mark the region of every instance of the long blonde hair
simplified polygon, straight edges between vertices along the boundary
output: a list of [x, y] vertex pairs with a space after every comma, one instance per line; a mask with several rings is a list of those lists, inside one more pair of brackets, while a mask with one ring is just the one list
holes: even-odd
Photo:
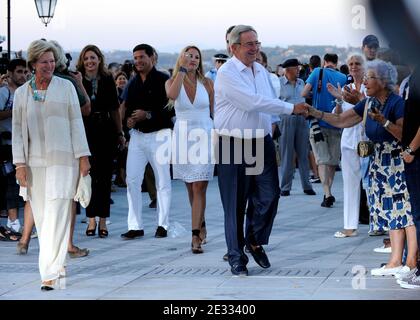
[[183, 49], [182, 50], [179, 55], [174, 68], [172, 78], [175, 78], [179, 71], [181, 58], [182, 58], [189, 49], [194, 49], [198, 51], [200, 58], [199, 64], [197, 69], [196, 71], [196, 75], [198, 80], [203, 83], [205, 82], [205, 79], [203, 71], [202, 58], [202, 54], [199, 48], [193, 45], [189, 45]]
[[[189, 49], [194, 49], [198, 51], [200, 57], [198, 67], [196, 70], [196, 74], [197, 80], [204, 84], [206, 83], [206, 79], [203, 72], [202, 55], [202, 54], [199, 48], [194, 45], [190, 45], [182, 49], [177, 59], [172, 75], [172, 79], [175, 79], [179, 71], [181, 59]], [[170, 99], [169, 98], [168, 104], [165, 106], [169, 109], [172, 109], [174, 106], [174, 100]]]

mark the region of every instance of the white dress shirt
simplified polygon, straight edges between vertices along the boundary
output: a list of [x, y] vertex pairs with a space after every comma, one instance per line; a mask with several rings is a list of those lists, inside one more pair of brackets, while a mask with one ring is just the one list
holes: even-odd
[[288, 103], [280, 100], [275, 95], [272, 89], [271, 82], [268, 72], [259, 63], [254, 62], [252, 68], [245, 66], [237, 57], [233, 57], [219, 68], [215, 84], [215, 108], [214, 125], [220, 134], [231, 136], [238, 138], [261, 138], [271, 133], [272, 127], [272, 115], [289, 114], [293, 113], [293, 104]]

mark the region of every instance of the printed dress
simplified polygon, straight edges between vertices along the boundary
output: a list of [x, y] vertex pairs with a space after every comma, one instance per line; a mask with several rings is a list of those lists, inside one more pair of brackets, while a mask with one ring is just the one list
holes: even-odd
[[212, 134], [213, 125], [213, 121], [210, 117], [210, 105], [208, 92], [201, 82], [197, 80], [197, 88], [193, 103], [189, 99], [182, 84], [178, 98], [175, 101], [174, 105], [176, 116], [176, 121], [174, 127], [172, 143], [172, 153], [173, 175], [174, 179], [180, 179], [188, 183], [199, 181], [207, 181], [212, 180], [214, 170]]
[[369, 170], [369, 178], [368, 199], [370, 211], [370, 232], [375, 231], [383, 231], [401, 229], [414, 224], [412, 216], [409, 195], [407, 188], [404, 167], [404, 163], [400, 153], [401, 151], [401, 145], [395, 140], [392, 142], [386, 142], [375, 143], [375, 151], [371, 158]]

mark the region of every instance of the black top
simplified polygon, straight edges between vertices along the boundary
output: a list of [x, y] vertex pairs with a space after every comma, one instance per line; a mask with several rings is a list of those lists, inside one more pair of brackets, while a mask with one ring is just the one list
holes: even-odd
[[118, 97], [116, 88], [115, 83], [111, 75], [107, 75], [105, 76], [101, 76], [97, 84], [97, 91], [93, 96], [93, 88], [92, 81], [83, 78], [83, 84], [85, 89], [87, 93], [91, 99], [91, 116], [96, 112], [104, 113], [113, 111], [118, 109], [119, 107]]
[[168, 99], [166, 95], [165, 87], [165, 83], [169, 78], [169, 76], [157, 70], [153, 67], [151, 71], [147, 74], [145, 82], [143, 82], [139, 74], [132, 78], [126, 86], [123, 94], [123, 98], [125, 102], [126, 110], [125, 123], [127, 118], [131, 115], [134, 110], [142, 109], [142, 110], [151, 112], [151, 119], [147, 119], [137, 122], [134, 128], [142, 132], [147, 133], [158, 131], [167, 128], [173, 128], [173, 124], [171, 118], [175, 115], [174, 108], [167, 108]]
[[[404, 103], [403, 99], [399, 96], [393, 93], [391, 93], [388, 97], [383, 106], [376, 100], [379, 104], [378, 108], [385, 118], [394, 123], [398, 120], [404, 117]], [[371, 141], [375, 142], [381, 142], [386, 141], [391, 142], [397, 139], [379, 123], [367, 116], [366, 120], [365, 129], [366, 135]], [[362, 118], [364, 113], [366, 98], [355, 106], [353, 110]], [[376, 98], [368, 98], [374, 100]]]
[[[408, 98], [405, 102], [405, 108], [403, 128], [402, 139], [402, 143], [404, 147], [407, 147], [415, 137], [420, 126], [420, 69], [418, 66], [410, 78], [409, 85], [409, 93]], [[420, 156], [420, 148], [418, 148], [415, 153], [416, 157]]]

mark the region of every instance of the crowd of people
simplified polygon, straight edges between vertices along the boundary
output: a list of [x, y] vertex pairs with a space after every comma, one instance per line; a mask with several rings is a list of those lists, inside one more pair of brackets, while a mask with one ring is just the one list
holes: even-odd
[[[35, 224], [40, 246], [39, 265], [43, 291], [56, 289], [60, 278], [66, 276], [66, 256], [77, 258], [89, 255], [89, 250], [73, 244], [75, 218], [81, 207], [74, 199], [79, 180], [88, 175], [92, 178], [90, 203], [86, 208], [87, 223], [86, 236], [108, 237], [107, 220], [111, 213], [112, 176], [116, 173], [115, 185], [126, 187], [128, 205], [127, 230], [120, 238], [130, 240], [144, 236], [142, 186], [145, 181], [152, 201], [149, 206], [157, 208], [156, 238], [166, 238], [170, 223], [171, 179], [179, 179], [185, 183], [191, 208], [191, 253], [202, 254], [207, 240], [207, 229], [205, 217], [207, 186], [216, 173], [223, 208], [227, 252], [223, 259], [228, 261], [232, 275], [247, 276], [248, 252], [262, 269], [272, 266], [263, 246], [268, 244], [280, 197], [290, 197], [293, 178], [297, 166], [304, 195], [317, 196], [311, 183], [322, 182], [323, 195], [321, 207], [332, 208], [336, 200], [331, 191], [337, 168], [342, 169], [344, 202], [343, 207], [344, 227], [334, 234], [335, 238], [357, 237], [359, 221], [369, 220], [371, 236], [389, 234], [390, 240], [384, 242], [383, 251], [391, 253], [388, 263], [370, 271], [373, 276], [394, 275], [402, 288], [420, 289], [418, 262], [420, 207], [419, 199], [420, 189], [419, 68], [410, 64], [410, 73], [403, 77], [394, 65], [400, 62], [378, 57], [379, 40], [373, 35], [366, 36], [362, 43], [362, 54], [352, 54], [339, 69], [337, 54], [311, 57], [306, 71], [297, 58], [288, 59], [279, 66], [283, 74], [279, 76], [269, 71], [267, 57], [261, 49], [257, 32], [252, 26], [238, 25], [229, 28], [225, 35], [227, 54], [219, 53], [213, 57], [215, 67], [205, 73], [200, 49], [193, 45], [183, 48], [170, 74], [157, 69], [158, 55], [156, 49], [145, 43], [133, 48], [133, 65], [111, 63], [107, 65], [103, 53], [96, 45], [87, 45], [81, 52], [74, 71], [69, 70], [69, 60], [58, 41], [36, 40], [29, 45], [26, 61], [21, 58], [10, 60], [7, 79], [0, 89], [0, 125], [1, 141], [0, 208], [7, 212], [7, 225], [0, 227], [0, 240], [17, 241], [18, 254], [26, 254]], [[19, 223], [18, 212], [24, 206], [24, 227]], [[360, 144], [368, 146], [366, 154], [361, 155]]]

